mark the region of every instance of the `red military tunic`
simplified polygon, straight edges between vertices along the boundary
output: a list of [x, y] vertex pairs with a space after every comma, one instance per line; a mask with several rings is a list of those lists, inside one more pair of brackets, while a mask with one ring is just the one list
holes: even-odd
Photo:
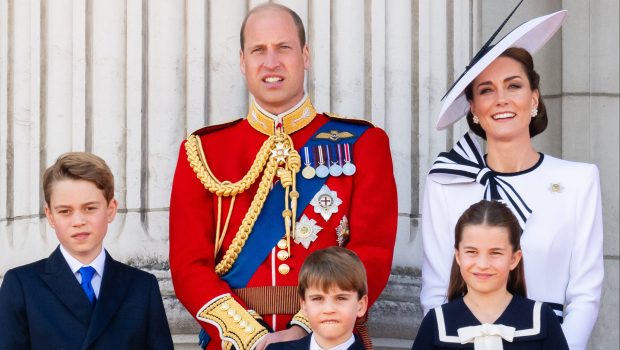
[[[261, 314], [263, 319], [275, 332], [284, 329], [296, 311], [277, 309], [291, 299], [296, 303], [297, 275], [305, 257], [315, 250], [338, 244], [337, 228], [343, 225], [343, 216], [347, 218], [350, 235], [344, 245], [358, 254], [367, 270], [370, 306], [377, 299], [387, 282], [391, 267], [397, 220], [397, 198], [388, 138], [384, 131], [371, 125], [357, 140], [352, 149], [352, 158], [357, 170], [353, 176], [328, 177], [325, 184], [342, 202], [328, 219], [315, 211], [312, 204], [297, 210], [310, 219], [314, 220], [320, 229], [307, 247], [290, 240], [290, 257], [284, 260], [278, 254], [282, 249], [275, 247], [254, 273], [243, 290], [233, 290], [214, 270], [235, 236], [257, 191], [260, 175], [253, 185], [236, 197], [221, 249], [214, 260], [215, 231], [218, 225], [218, 197], [206, 189], [189, 162], [184, 143], [181, 147], [173, 182], [170, 207], [170, 264], [175, 293], [179, 299], [211, 337], [208, 349], [221, 348], [223, 337], [238, 348], [252, 348], [266, 332], [265, 328], [249, 319], [248, 302], [239, 296], [245, 291], [258, 292], [259, 305], [256, 311], [273, 312], [277, 314]], [[259, 150], [276, 126], [274, 119], [253, 102], [246, 119], [197, 130], [208, 168], [216, 179], [236, 182], [243, 178], [251, 167]], [[317, 114], [307, 98], [281, 118], [280, 126], [291, 138], [295, 148], [301, 153], [300, 148], [331, 118], [323, 114]], [[232, 197], [221, 197], [220, 232], [224, 226]], [[273, 291], [262, 296], [258, 287], [274, 286]], [[284, 220], [279, 215], [272, 220]], [[363, 121], [349, 121], [353, 123], [368, 123]], [[283, 294], [273, 294], [276, 289]]]

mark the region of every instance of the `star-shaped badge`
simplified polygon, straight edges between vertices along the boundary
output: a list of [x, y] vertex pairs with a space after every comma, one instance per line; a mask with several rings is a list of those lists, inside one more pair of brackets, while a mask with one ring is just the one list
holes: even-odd
[[333, 213], [338, 213], [338, 206], [342, 204], [342, 200], [337, 197], [337, 192], [330, 190], [328, 186], [324, 185], [323, 186], [320, 191], [316, 193], [310, 203], [314, 207], [314, 212], [321, 215], [325, 221], [328, 221]]
[[318, 233], [323, 227], [318, 226], [315, 220], [309, 218], [304, 214], [296, 224], [294, 241], [299, 244], [301, 244], [307, 249], [311, 242], [315, 241], [318, 237]]
[[271, 157], [276, 159], [276, 162], [281, 163], [285, 162], [287, 157], [289, 156], [289, 148], [286, 148], [284, 144], [280, 142], [278, 142], [275, 146], [275, 148], [270, 152], [272, 153]]

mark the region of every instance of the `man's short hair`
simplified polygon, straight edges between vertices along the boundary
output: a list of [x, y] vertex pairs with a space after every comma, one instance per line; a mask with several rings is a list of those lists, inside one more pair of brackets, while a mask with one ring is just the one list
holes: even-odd
[[262, 10], [269, 9], [279, 9], [284, 11], [288, 13], [292, 18], [297, 29], [299, 39], [301, 46], [302, 50], [306, 43], [305, 31], [303, 23], [301, 19], [297, 13], [291, 9], [283, 5], [274, 3], [267, 3], [255, 7], [251, 10], [247, 14], [244, 19], [240, 31], [240, 40], [241, 50], [243, 50], [245, 42], [244, 33], [247, 21], [249, 17], [253, 14]]
[[360, 300], [368, 292], [366, 272], [363, 264], [355, 252], [345, 248], [337, 246], [333, 246], [325, 249], [318, 250], [310, 254], [305, 260], [301, 268], [298, 278], [298, 292], [301, 299], [305, 298], [305, 293], [308, 288], [313, 287], [317, 287], [326, 292], [336, 286], [345, 291], [356, 291]]
[[46, 169], [43, 176], [43, 187], [45, 200], [48, 206], [50, 203], [53, 184], [64, 179], [79, 180], [89, 181], [102, 191], [105, 198], [108, 204], [114, 196], [114, 177], [109, 167], [103, 159], [91, 153], [83, 152], [69, 152], [60, 155], [53, 165]]

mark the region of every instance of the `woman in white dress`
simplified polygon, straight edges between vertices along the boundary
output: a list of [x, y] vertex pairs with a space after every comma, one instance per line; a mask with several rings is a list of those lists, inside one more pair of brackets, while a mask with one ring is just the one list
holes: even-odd
[[[424, 256], [422, 271], [423, 283], [420, 298], [425, 311], [445, 303], [453, 253], [454, 227], [463, 211], [482, 198], [500, 200], [507, 204], [519, 219], [522, 230], [521, 243], [524, 259], [528, 298], [549, 303], [563, 323], [562, 327], [570, 349], [585, 349], [598, 314], [603, 276], [603, 235], [599, 175], [595, 165], [562, 160], [536, 151], [530, 138], [544, 131], [547, 125], [547, 114], [539, 88], [539, 76], [535, 71], [531, 55], [536, 51], [559, 29], [566, 15], [566, 10], [525, 22], [491, 47], [492, 37], [445, 97], [437, 128], [444, 129], [466, 115], [470, 130], [450, 152], [440, 153], [427, 178], [422, 210], [422, 233]], [[483, 156], [474, 134], [487, 140], [487, 154]]]

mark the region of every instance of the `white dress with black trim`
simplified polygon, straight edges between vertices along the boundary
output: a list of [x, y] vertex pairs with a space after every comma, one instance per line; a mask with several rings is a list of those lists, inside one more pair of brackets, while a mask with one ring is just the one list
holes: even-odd
[[510, 303], [494, 324], [488, 324], [482, 325], [468, 308], [461, 297], [451, 302], [435, 308], [426, 314], [420, 326], [412, 350], [468, 349], [483, 350], [535, 350], [539, 349], [552, 350], [563, 350], [568, 349], [558, 318], [548, 305], [514, 295]]
[[[603, 277], [603, 232], [599, 173], [595, 165], [564, 160], [540, 153], [540, 160], [532, 168], [516, 173], [499, 173], [483, 167], [499, 182], [510, 185], [520, 198], [508, 198], [519, 206], [528, 208], [532, 211], [524, 216], [526, 220], [521, 238], [528, 298], [549, 303], [563, 320], [562, 326], [571, 350], [585, 349], [598, 315]], [[468, 207], [484, 198], [487, 188], [475, 180], [462, 181], [462, 177], [444, 173], [428, 175], [423, 201], [421, 230], [424, 252], [422, 275], [423, 282], [420, 297], [425, 312], [446, 302], [446, 296], [454, 250], [454, 228], [459, 217]], [[466, 145], [463, 154], [472, 151]]]

